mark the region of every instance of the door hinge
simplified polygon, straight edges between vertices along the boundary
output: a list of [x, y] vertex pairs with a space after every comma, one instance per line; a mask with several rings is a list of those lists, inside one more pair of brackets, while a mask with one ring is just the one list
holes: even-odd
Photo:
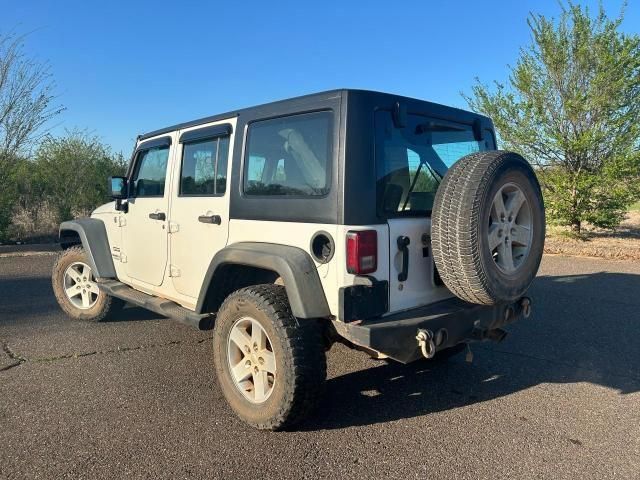
[[123, 253], [121, 251], [120, 255], [120, 259], [119, 257], [121, 263], [127, 263], [127, 256]]
[[122, 216], [117, 217], [117, 222], [119, 227], [123, 227], [126, 226], [126, 219], [125, 217], [121, 215]]
[[168, 233], [177, 233], [179, 230], [179, 224], [175, 222], [171, 222], [171, 220], [168, 224]]
[[179, 277], [181, 272], [180, 273], [180, 269], [172, 265], [170, 265], [169, 274], [170, 277]]

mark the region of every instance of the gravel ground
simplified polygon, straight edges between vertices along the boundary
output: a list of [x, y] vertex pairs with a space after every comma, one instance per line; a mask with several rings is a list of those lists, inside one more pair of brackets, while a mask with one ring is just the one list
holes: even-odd
[[0, 478], [242, 478], [384, 477], [393, 478], [640, 478], [640, 350], [637, 339], [640, 332], [640, 263], [547, 256], [533, 289], [534, 317], [510, 327], [510, 336], [502, 343], [476, 345], [473, 365], [458, 357], [444, 364], [418, 363], [406, 366], [369, 359], [365, 354], [337, 346], [330, 350], [327, 395], [319, 411], [296, 432], [262, 433], [245, 426], [230, 412], [212, 375], [210, 333], [197, 331], [138, 309], [127, 309], [114, 321], [101, 324], [75, 323], [64, 316], [54, 302], [49, 277], [53, 256], [0, 258]]

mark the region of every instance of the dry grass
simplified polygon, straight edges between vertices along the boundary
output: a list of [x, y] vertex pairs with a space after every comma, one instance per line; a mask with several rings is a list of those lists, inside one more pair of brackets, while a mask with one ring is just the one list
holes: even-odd
[[48, 243], [55, 240], [57, 237], [59, 222], [53, 208], [48, 203], [43, 203], [31, 208], [25, 208], [22, 206], [15, 207], [11, 224], [9, 228], [9, 238], [16, 241], [32, 243]]
[[595, 257], [611, 259], [640, 261], [640, 203], [632, 207], [625, 220], [615, 231], [602, 230], [594, 227], [586, 226], [580, 239], [572, 238], [569, 234], [568, 230], [560, 227], [549, 227], [545, 244], [545, 253]]

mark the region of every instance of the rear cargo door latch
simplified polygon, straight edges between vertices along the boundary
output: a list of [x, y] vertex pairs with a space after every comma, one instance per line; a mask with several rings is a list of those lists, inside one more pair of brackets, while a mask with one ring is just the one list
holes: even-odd
[[398, 281], [402, 282], [406, 281], [408, 277], [409, 259], [409, 255], [408, 246], [410, 243], [410, 238], [405, 236], [399, 236], [397, 239], [397, 246], [402, 254], [402, 271], [398, 275]]

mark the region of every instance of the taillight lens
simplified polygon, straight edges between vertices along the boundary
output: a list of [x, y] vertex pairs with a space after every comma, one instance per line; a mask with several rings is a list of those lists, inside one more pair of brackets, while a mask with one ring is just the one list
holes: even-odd
[[347, 246], [347, 271], [351, 274], [368, 274], [376, 271], [377, 267], [377, 232], [374, 230], [366, 230], [364, 231], [349, 231], [346, 236]]

